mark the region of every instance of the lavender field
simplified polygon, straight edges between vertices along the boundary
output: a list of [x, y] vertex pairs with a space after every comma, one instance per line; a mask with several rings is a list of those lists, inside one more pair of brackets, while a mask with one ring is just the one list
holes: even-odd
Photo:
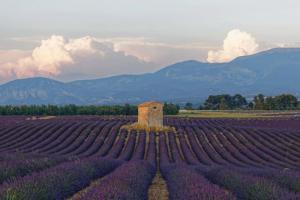
[[[122, 126], [136, 121], [136, 117], [58, 117], [54, 118], [29, 120], [21, 117], [0, 117], [0, 200], [42, 200], [46, 199], [97, 200], [132, 200], [155, 199], [190, 200], [295, 200], [300, 199], [300, 118], [244, 119], [206, 119], [166, 117], [163, 122], [169, 126], [175, 127], [176, 131], [166, 132], [154, 132], [146, 133], [135, 130], [127, 131]], [[156, 185], [154, 180], [159, 180], [160, 184]]]

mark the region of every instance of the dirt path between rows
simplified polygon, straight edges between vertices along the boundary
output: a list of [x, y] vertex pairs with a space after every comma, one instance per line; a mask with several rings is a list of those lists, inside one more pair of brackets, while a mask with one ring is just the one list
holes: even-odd
[[157, 171], [157, 173], [153, 180], [153, 181], [149, 188], [148, 193], [148, 200], [169, 200], [169, 195], [166, 182], [165, 181], [162, 177], [159, 171]]
[[148, 190], [148, 200], [169, 200], [169, 195], [167, 185], [161, 174], [159, 170], [159, 136], [160, 135], [156, 134], [156, 157], [158, 165], [156, 174]]

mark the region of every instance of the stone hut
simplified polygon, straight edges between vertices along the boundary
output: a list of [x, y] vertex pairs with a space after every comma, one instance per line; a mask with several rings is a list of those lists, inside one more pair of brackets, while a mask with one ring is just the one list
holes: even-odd
[[163, 128], [163, 104], [158, 102], [147, 102], [140, 104], [138, 107], [138, 124], [142, 126], [151, 127]]

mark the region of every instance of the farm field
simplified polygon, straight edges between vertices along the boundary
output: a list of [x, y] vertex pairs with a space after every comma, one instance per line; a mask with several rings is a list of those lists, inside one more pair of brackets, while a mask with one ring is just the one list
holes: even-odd
[[295, 117], [257, 118], [210, 118], [164, 117], [164, 125], [175, 127], [176, 131], [166, 132], [154, 132], [146, 133], [133, 130], [129, 132], [121, 127], [136, 121], [136, 117], [119, 117], [71, 116], [69, 117], [32, 118], [18, 117], [0, 117], [0, 200], [37, 200], [41, 199], [100, 200], [113, 199], [132, 200], [155, 199], [190, 200], [295, 200], [300, 199], [300, 118]]
[[263, 118], [284, 117], [295, 117], [300, 116], [300, 112], [291, 110], [292, 111], [274, 111], [260, 110], [262, 111], [256, 110], [206, 110], [180, 110], [179, 115], [181, 117], [186, 117], [207, 118], [247, 118], [245, 119], [254, 118]]

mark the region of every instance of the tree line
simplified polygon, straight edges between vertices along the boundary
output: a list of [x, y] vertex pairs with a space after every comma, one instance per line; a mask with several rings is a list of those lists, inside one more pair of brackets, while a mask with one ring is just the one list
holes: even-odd
[[238, 109], [259, 110], [293, 110], [300, 109], [300, 103], [297, 98], [293, 95], [289, 94], [283, 94], [276, 96], [266, 96], [262, 94], [255, 95], [252, 100], [248, 102], [246, 98], [239, 94], [233, 95], [225, 94], [220, 95], [211, 95], [207, 98], [205, 102], [197, 108], [194, 107], [192, 103], [186, 103], [184, 108], [188, 110], [194, 109], [207, 110], [234, 110]]
[[[103, 105], [105, 106], [90, 105], [82, 106], [70, 104], [70, 105], [24, 105], [17, 106], [11, 105], [0, 106], [0, 115], [30, 115], [28, 116], [37, 115], [53, 116], [64, 115], [137, 115], [138, 111], [138, 107], [135, 105], [126, 104], [124, 105]], [[178, 114], [179, 110], [179, 106], [171, 103], [164, 103], [164, 115], [174, 115]]]
[[[252, 110], [293, 110], [300, 109], [300, 103], [295, 95], [288, 94], [284, 94], [276, 96], [266, 96], [262, 94], [256, 95], [250, 102], [246, 98], [239, 94], [232, 95], [226, 94], [221, 95], [210, 95], [200, 107], [196, 107], [191, 103], [186, 103], [183, 109], [190, 110], [196, 109], [205, 110], [235, 110], [239, 109]], [[53, 116], [64, 115], [138, 115], [138, 109], [137, 105], [123, 104], [125, 105], [75, 105], [71, 104], [69, 105], [21, 105], [17, 106], [13, 105], [6, 105], [0, 106], [0, 115], [30, 115], [28, 116], [37, 115]], [[164, 103], [164, 115], [178, 115], [181, 106], [171, 103]]]

